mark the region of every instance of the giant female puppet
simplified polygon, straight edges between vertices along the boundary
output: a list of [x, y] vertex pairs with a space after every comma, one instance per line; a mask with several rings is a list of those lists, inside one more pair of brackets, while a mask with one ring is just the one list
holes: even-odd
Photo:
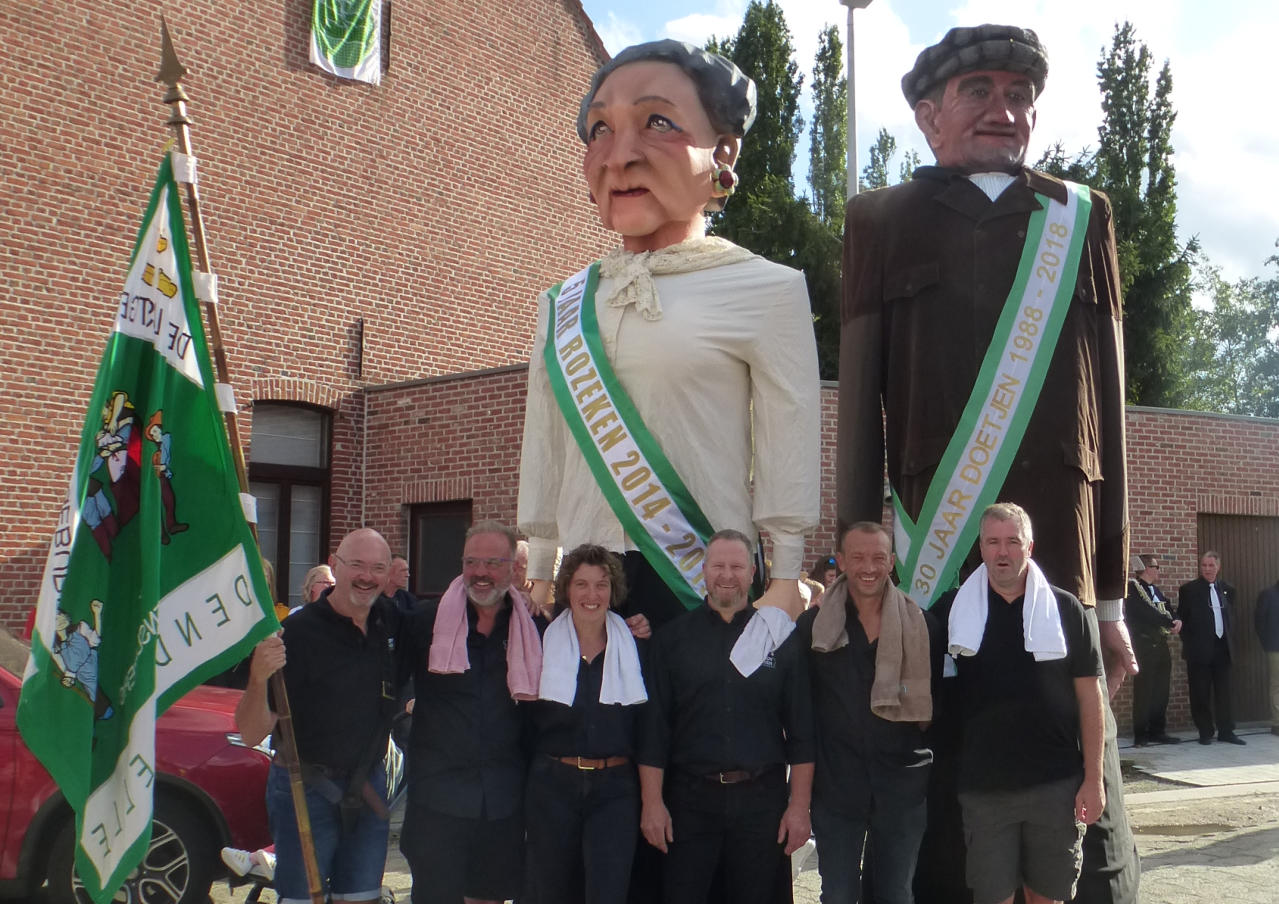
[[622, 247], [542, 295], [530, 370], [519, 496], [519, 528], [530, 538], [529, 574], [535, 599], [544, 602], [557, 548], [594, 543], [622, 554], [630, 593], [629, 613], [645, 613], [655, 628], [699, 602], [705, 593], [700, 570], [705, 540], [717, 529], [766, 530], [772, 542], [772, 581], [761, 602], [796, 611], [805, 533], [818, 522], [818, 384], [815, 343], [804, 275], [706, 233], [706, 212], [720, 209], [737, 182], [733, 167], [755, 114], [755, 86], [729, 60], [669, 39], [627, 48], [597, 72], [581, 106], [576, 128], [586, 147], [582, 169], [603, 224], [620, 235]]

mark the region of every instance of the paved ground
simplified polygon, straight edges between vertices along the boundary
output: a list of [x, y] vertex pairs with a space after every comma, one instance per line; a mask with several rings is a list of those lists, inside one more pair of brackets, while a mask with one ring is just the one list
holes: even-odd
[[[1121, 753], [1126, 765], [1126, 800], [1143, 863], [1141, 904], [1196, 904], [1219, 901], [1235, 904], [1275, 904], [1279, 899], [1279, 738], [1264, 729], [1242, 729], [1247, 747], [1215, 743], [1206, 747], [1195, 743], [1192, 735], [1184, 734], [1185, 744], [1134, 748], [1121, 739]], [[400, 904], [408, 902], [410, 883], [407, 867], [397, 849], [399, 813], [394, 820], [385, 881]], [[808, 857], [795, 881], [795, 904], [818, 904], [820, 885], [815, 856]], [[231, 889], [219, 883], [212, 896], [214, 904], [243, 904], [247, 888]], [[262, 902], [275, 902], [273, 892], [262, 893]]]

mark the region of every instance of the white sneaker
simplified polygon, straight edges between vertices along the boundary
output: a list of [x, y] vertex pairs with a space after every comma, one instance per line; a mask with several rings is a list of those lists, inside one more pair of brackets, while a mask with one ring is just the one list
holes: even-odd
[[276, 854], [265, 850], [257, 850], [250, 855], [253, 865], [249, 871], [249, 875], [259, 878], [268, 883], [273, 882], [276, 863]]
[[234, 874], [240, 877], [246, 877], [255, 865], [249, 851], [230, 847], [223, 847], [221, 851], [221, 859]]

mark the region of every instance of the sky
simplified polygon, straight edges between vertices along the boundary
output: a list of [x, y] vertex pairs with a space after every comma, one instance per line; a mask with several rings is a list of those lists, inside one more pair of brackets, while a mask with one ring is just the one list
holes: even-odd
[[[902, 150], [914, 148], [925, 163], [933, 161], [900, 90], [900, 80], [923, 48], [938, 41], [950, 27], [991, 22], [1034, 28], [1047, 48], [1050, 69], [1028, 155], [1030, 163], [1058, 140], [1069, 154], [1097, 146], [1097, 129], [1102, 117], [1096, 68], [1104, 48], [1108, 50], [1117, 22], [1130, 21], [1153, 55], [1155, 72], [1168, 59], [1173, 76], [1174, 160], [1178, 182], [1178, 221], [1181, 240], [1197, 236], [1207, 259], [1229, 279], [1279, 276], [1279, 268], [1264, 262], [1279, 251], [1279, 182], [1270, 173], [1279, 156], [1279, 118], [1271, 111], [1273, 37], [1279, 33], [1279, 4], [1271, 0], [1070, 0], [875, 0], [855, 14], [855, 90], [859, 170], [866, 165], [869, 147], [882, 127], [896, 137], [900, 154], [889, 166], [895, 175]], [[702, 45], [709, 36], [731, 36], [739, 29], [748, 0], [581, 0], [605, 46], [614, 53], [633, 43], [670, 37]], [[804, 120], [811, 120], [811, 70], [819, 34], [827, 24], [837, 24], [846, 43], [847, 9], [836, 0], [778, 0], [790, 29], [799, 69], [804, 75]], [[796, 189], [806, 191], [807, 141], [797, 153]]]

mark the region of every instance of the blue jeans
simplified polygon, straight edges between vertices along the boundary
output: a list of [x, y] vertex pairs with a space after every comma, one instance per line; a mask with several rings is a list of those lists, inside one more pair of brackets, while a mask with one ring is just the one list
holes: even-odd
[[[926, 798], [913, 801], [884, 796], [874, 800], [868, 812], [855, 816], [836, 812], [814, 800], [811, 813], [822, 886], [821, 904], [859, 904], [862, 885], [862, 860], [865, 847], [874, 878], [875, 904], [914, 904], [912, 885], [919, 848], [926, 823]], [[868, 833], [872, 842], [866, 846]]]
[[[326, 890], [334, 902], [376, 900], [380, 897], [389, 835], [389, 821], [379, 819], [367, 806], [361, 808], [356, 824], [350, 832], [343, 834], [339, 805], [328, 800], [312, 787], [306, 785], [306, 801], [319, 871]], [[266, 799], [269, 821], [277, 859], [274, 885], [280, 904], [309, 904], [310, 898], [287, 770], [273, 764], [268, 777]], [[380, 796], [386, 785], [384, 766], [379, 762], [371, 771], [369, 780]]]

